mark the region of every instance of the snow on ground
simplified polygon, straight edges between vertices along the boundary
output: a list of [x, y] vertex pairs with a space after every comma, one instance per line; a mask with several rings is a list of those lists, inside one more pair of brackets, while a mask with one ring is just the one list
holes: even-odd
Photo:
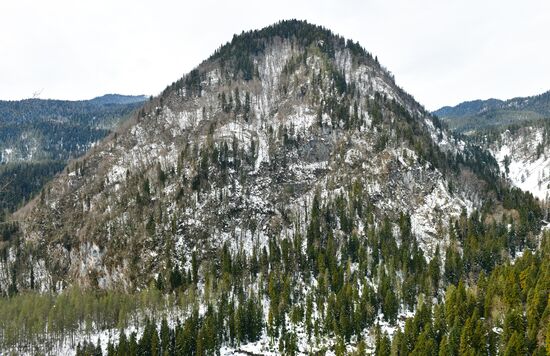
[[258, 144], [257, 157], [255, 162], [255, 166], [254, 173], [258, 172], [260, 168], [262, 162], [269, 162], [269, 154], [268, 149], [269, 149], [267, 141], [267, 137], [263, 131], [262, 132], [258, 131]]
[[302, 106], [298, 106], [295, 113], [287, 116], [286, 120], [287, 124], [292, 125], [296, 133], [301, 133], [305, 134], [313, 126], [317, 119], [317, 115], [310, 108]]
[[411, 221], [412, 229], [418, 239], [420, 248], [427, 254], [427, 258], [435, 252], [435, 244], [442, 240], [446, 235], [437, 230], [440, 225], [443, 228], [447, 227], [448, 221], [445, 216], [451, 216], [456, 217], [460, 215], [464, 207], [469, 214], [473, 210], [473, 206], [472, 202], [455, 196], [451, 196], [447, 189], [444, 180], [439, 180], [433, 191], [424, 198], [424, 203], [411, 214]]
[[109, 172], [107, 173], [107, 177], [109, 182], [116, 182], [124, 180], [126, 173], [126, 168], [118, 165], [113, 165], [113, 166]]
[[513, 134], [509, 131], [504, 132], [501, 136], [501, 144], [491, 148], [491, 150], [500, 167], [502, 172], [506, 172], [506, 167], [505, 160], [509, 159], [507, 176], [513, 185], [525, 191], [531, 192], [535, 196], [542, 200], [548, 199], [550, 192], [550, 157], [544, 149], [537, 158], [537, 146], [543, 142], [542, 129], [534, 128], [526, 128], [526, 132], [519, 137]]
[[[120, 329], [114, 328], [91, 332], [84, 332], [84, 326], [82, 331], [75, 333], [72, 339], [68, 337], [61, 343], [54, 345], [48, 354], [67, 355], [74, 355], [77, 345], [87, 342], [95, 345], [99, 343], [104, 354], [106, 354], [109, 343], [116, 345], [119, 341]], [[281, 354], [278, 349], [280, 340], [269, 338], [265, 327], [259, 341], [242, 344], [237, 346], [223, 345], [220, 350], [220, 355], [227, 356], [243, 356], [258, 355], [273, 356]], [[304, 324], [300, 323], [296, 325], [287, 320], [287, 331], [294, 333], [296, 336], [298, 355], [306, 355], [326, 349], [325, 355], [334, 355], [333, 350], [335, 339], [324, 336], [318, 339], [308, 337]], [[392, 324], [384, 320], [381, 314], [376, 318], [374, 326], [378, 325], [382, 331], [392, 337], [399, 327], [403, 331], [406, 318], [414, 317], [414, 312], [408, 311], [401, 311], [398, 316], [396, 324]], [[185, 310], [171, 309], [161, 314], [157, 314], [154, 319], [158, 321], [165, 317], [170, 328], [174, 328], [178, 321], [184, 320]], [[145, 316], [139, 318], [139, 322], [123, 329], [128, 339], [135, 331], [138, 341], [142, 334], [145, 326]], [[374, 351], [376, 335], [374, 327], [364, 330], [363, 334], [368, 351]], [[347, 348], [349, 352], [355, 351], [356, 340], [352, 339]], [[30, 350], [26, 352], [18, 352], [19, 355], [30, 355], [34, 353]], [[264, 299], [264, 309], [267, 314], [269, 302]], [[199, 315], [203, 314], [207, 308], [200, 308]]]
[[[116, 328], [86, 332], [83, 324], [80, 332], [75, 332], [73, 338], [67, 337], [62, 342], [51, 345], [49, 350], [45, 350], [44, 345], [39, 345], [40, 351], [48, 355], [57, 355], [61, 356], [70, 355], [75, 355], [78, 344], [91, 343], [95, 345], [100, 344], [103, 354], [107, 355], [108, 344], [118, 344], [120, 333], [120, 329]], [[172, 330], [177, 325], [178, 321], [182, 321], [189, 310], [173, 307], [161, 312], [154, 313], [149, 311], [138, 317], [132, 317], [132, 320], [138, 320], [123, 330], [129, 340], [131, 333], [136, 333], [137, 341], [141, 336], [145, 327], [147, 318], [157, 321], [157, 331], [160, 327], [160, 321], [165, 317], [169, 326]], [[35, 355], [34, 350], [21, 351], [21, 350], [5, 350], [8, 355], [12, 351], [17, 355]], [[205, 308], [199, 311], [199, 315], [204, 314]], [[3, 355], [2, 351], [0, 349], [0, 355]], [[91, 329], [95, 329], [94, 324]]]

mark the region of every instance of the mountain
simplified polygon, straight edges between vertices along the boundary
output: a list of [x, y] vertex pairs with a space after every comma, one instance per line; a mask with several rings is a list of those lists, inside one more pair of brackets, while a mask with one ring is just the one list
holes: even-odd
[[[535, 257], [526, 251], [522, 269], [503, 270], [505, 264], [528, 249], [546, 245], [540, 234], [542, 210], [531, 194], [509, 187], [491, 153], [448, 132], [440, 121], [395, 84], [394, 78], [361, 45], [303, 21], [292, 20], [237, 35], [191, 72], [176, 80], [116, 130], [78, 159], [74, 160], [29, 203], [0, 228], [0, 291], [10, 297], [0, 301], [0, 329], [10, 331], [4, 350], [32, 350], [33, 345], [47, 345], [52, 353], [75, 352], [79, 355], [117, 349], [119, 354], [155, 353], [172, 354], [293, 354], [370, 352], [389, 354], [391, 346], [403, 353], [441, 354], [499, 349], [522, 350], [515, 340], [529, 340], [529, 351], [545, 348], [537, 337], [546, 320], [544, 296], [525, 298], [544, 291], [545, 277], [529, 270], [544, 270], [542, 251]], [[530, 334], [514, 322], [526, 307]], [[23, 306], [36, 305], [31, 317]]]
[[[385, 214], [410, 213], [413, 226], [428, 254], [434, 254], [435, 222], [440, 218], [444, 228], [449, 218], [482, 203], [477, 180], [463, 184], [456, 171], [458, 155], [468, 155], [463, 147], [443, 130], [437, 120], [397, 86], [387, 72], [366, 52], [351, 41], [347, 42], [324, 29], [296, 22], [291, 22], [238, 36], [190, 73], [172, 84], [157, 98], [150, 102], [120, 131], [92, 149], [83, 159], [74, 162], [43, 192], [42, 197], [18, 213], [28, 239], [41, 242], [40, 248], [62, 268], [50, 270], [52, 280], [36, 281], [48, 289], [61, 281], [108, 288], [116, 284], [132, 288], [143, 286], [170, 261], [189, 261], [192, 250], [204, 253], [228, 243], [235, 250], [266, 246], [270, 236], [293, 235], [295, 230], [305, 229], [314, 196], [319, 195], [327, 205], [356, 191], [357, 198]], [[111, 239], [112, 231], [125, 231], [115, 239]], [[132, 254], [142, 255], [142, 261], [133, 260]], [[448, 186], [454, 183], [458, 187], [452, 194]], [[126, 221], [139, 222], [128, 229]], [[434, 209], [441, 209], [439, 216], [432, 215]], [[94, 263], [83, 268], [82, 260]]]
[[536, 96], [521, 98], [516, 98], [505, 101], [494, 99], [484, 101], [480, 100], [465, 102], [453, 107], [443, 107], [433, 113], [438, 116], [452, 129], [458, 132], [468, 134], [464, 139], [469, 140], [486, 149], [493, 154], [506, 178], [515, 186], [531, 193], [542, 201], [548, 198], [550, 180], [548, 176], [550, 172], [550, 161], [546, 158], [548, 154], [547, 150], [548, 144], [547, 134], [550, 115], [550, 91]]
[[477, 100], [464, 102], [457, 105], [453, 107], [445, 106], [433, 112], [436, 115], [441, 118], [453, 118], [469, 116], [475, 115], [488, 110], [489, 108], [493, 108], [503, 103], [502, 101], [497, 99], [489, 99], [487, 100]]
[[543, 202], [547, 202], [550, 191], [550, 174], [549, 130], [550, 121], [546, 119], [540, 120], [528, 120], [506, 125], [476, 130], [469, 135], [468, 140], [485, 148], [494, 156], [504, 177], [509, 180], [511, 184], [523, 190], [531, 193]]
[[149, 98], [143, 95], [133, 96], [129, 95], [111, 94], [107, 94], [102, 96], [91, 99], [90, 102], [98, 105], [117, 104], [121, 105], [128, 104], [134, 104], [138, 103], [139, 104], [145, 102]]
[[107, 136], [121, 121], [130, 116], [133, 111], [141, 106], [146, 99], [144, 96], [129, 96], [111, 94], [83, 101], [73, 101], [30, 99], [18, 101], [0, 101], [0, 188], [0, 212], [12, 211], [31, 198], [49, 180], [57, 173], [62, 170], [68, 160], [82, 155], [95, 143]]
[[505, 101], [494, 99], [469, 101], [461, 103], [453, 107], [445, 106], [433, 112], [448, 124], [450, 128], [459, 132], [470, 132], [478, 129], [501, 126], [522, 121], [546, 118], [550, 118], [550, 91], [535, 96], [514, 98]]
[[90, 100], [74, 101], [31, 99], [16, 101], [0, 101], [0, 150], [2, 163], [25, 161], [34, 161], [48, 159], [60, 159], [64, 160], [80, 155], [90, 148], [90, 144], [101, 139], [123, 119], [142, 105], [146, 98], [142, 96], [126, 96], [110, 94]]

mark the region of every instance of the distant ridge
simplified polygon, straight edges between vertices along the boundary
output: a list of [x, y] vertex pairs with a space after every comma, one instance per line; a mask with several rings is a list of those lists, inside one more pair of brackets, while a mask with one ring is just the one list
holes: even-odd
[[144, 102], [149, 98], [145, 95], [134, 95], [136, 96], [131, 95], [109, 94], [105, 94], [105, 95], [94, 98], [88, 101], [98, 104], [130, 104]]
[[68, 160], [82, 155], [96, 142], [100, 141], [117, 127], [119, 123], [127, 118], [147, 100], [146, 96], [134, 96], [114, 94], [108, 94], [93, 99], [72, 101], [34, 98], [16, 101], [0, 101], [0, 187], [6, 187], [0, 194], [0, 211], [12, 211], [32, 197], [37, 192], [56, 174], [63, 169]]
[[498, 127], [518, 122], [519, 121], [540, 119], [550, 117], [550, 90], [542, 94], [526, 97], [519, 97], [503, 101], [496, 99], [465, 101], [455, 106], [445, 106], [433, 112], [437, 116], [446, 121], [451, 129], [461, 132], [466, 132], [479, 129], [491, 127]]

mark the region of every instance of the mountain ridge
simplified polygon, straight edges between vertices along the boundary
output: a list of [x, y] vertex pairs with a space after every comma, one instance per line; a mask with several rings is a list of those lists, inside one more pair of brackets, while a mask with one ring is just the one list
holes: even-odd
[[518, 97], [507, 100], [490, 99], [464, 102], [453, 107], [444, 107], [433, 113], [442, 118], [450, 128], [460, 133], [466, 133], [469, 140], [478, 144], [490, 151], [498, 162], [502, 172], [513, 185], [530, 192], [540, 199], [542, 203], [548, 200], [548, 178], [550, 164], [547, 159], [547, 141], [548, 121], [550, 117], [550, 91], [541, 94], [527, 97]]
[[477, 129], [492, 127], [498, 127], [522, 121], [541, 119], [550, 117], [550, 90], [541, 94], [525, 97], [517, 97], [506, 100], [493, 99], [466, 101], [454, 106], [445, 106], [433, 112], [450, 126], [450, 128], [461, 132], [473, 131]]
[[0, 101], [0, 188], [0, 220], [3, 220], [3, 215], [16, 209], [41, 189], [43, 185], [63, 168], [69, 159], [82, 155], [94, 144], [113, 131], [118, 124], [124, 120], [147, 99], [143, 96], [127, 96], [114, 94], [81, 101], [30, 99], [15, 101]]
[[110, 94], [104, 94], [104, 95], [96, 97], [92, 99], [86, 100], [100, 104], [125, 104], [140, 103], [144, 102], [149, 99], [146, 95], [132, 95]]

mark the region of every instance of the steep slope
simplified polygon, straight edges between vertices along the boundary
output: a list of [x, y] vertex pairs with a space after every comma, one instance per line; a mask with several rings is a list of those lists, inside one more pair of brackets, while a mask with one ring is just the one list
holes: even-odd
[[[450, 219], [480, 204], [495, 182], [483, 180], [498, 174], [498, 166], [477, 149], [451, 137], [430, 114], [397, 86], [391, 76], [360, 45], [336, 36], [324, 29], [295, 20], [237, 36], [196, 69], [171, 85], [157, 98], [147, 104], [131, 122], [90, 151], [83, 159], [75, 161], [30, 204], [16, 214], [25, 248], [17, 261], [8, 259], [5, 266], [19, 263], [23, 266], [15, 277], [3, 272], [0, 285], [5, 291], [15, 278], [23, 289], [31, 284], [40, 290], [58, 288], [74, 282], [88, 286], [132, 288], [144, 286], [161, 271], [177, 266], [188, 269], [195, 253], [204, 260], [226, 243], [231, 251], [249, 254], [268, 246], [270, 239], [306, 235], [315, 195], [326, 206], [334, 206], [344, 212], [357, 201], [379, 221], [385, 216], [398, 217], [400, 213], [410, 214], [412, 228], [427, 256], [432, 256], [438, 244], [446, 244], [446, 228]], [[332, 219], [339, 234], [366, 234], [363, 222], [351, 226], [343, 213]], [[349, 221], [357, 221], [355, 210]]]
[[550, 117], [550, 91], [539, 95], [528, 97], [520, 97], [511, 99], [504, 101], [496, 99], [480, 100], [470, 101], [461, 103], [453, 107], [447, 106], [433, 112], [448, 124], [451, 129], [461, 132], [469, 132], [484, 128], [495, 127], [499, 127], [522, 121], [545, 118]]
[[498, 129], [484, 130], [477, 132], [473, 139], [477, 141], [491, 152], [499, 164], [504, 175], [514, 186], [531, 193], [542, 201], [548, 200], [550, 189], [550, 160], [548, 148], [548, 133], [550, 121], [546, 120], [528, 121], [503, 127]]

